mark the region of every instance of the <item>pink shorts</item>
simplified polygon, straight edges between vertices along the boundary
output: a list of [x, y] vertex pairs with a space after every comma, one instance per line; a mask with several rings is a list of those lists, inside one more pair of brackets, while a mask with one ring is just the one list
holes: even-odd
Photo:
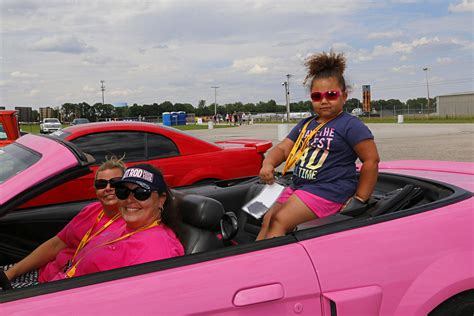
[[295, 194], [317, 217], [322, 218], [337, 213], [341, 208], [344, 205], [342, 204], [330, 201], [318, 196], [303, 190], [295, 190], [288, 186], [280, 195], [276, 201], [281, 204], [285, 203], [292, 194]]

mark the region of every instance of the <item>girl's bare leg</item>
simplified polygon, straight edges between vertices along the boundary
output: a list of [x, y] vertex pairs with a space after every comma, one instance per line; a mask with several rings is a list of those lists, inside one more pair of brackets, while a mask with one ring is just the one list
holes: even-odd
[[265, 239], [270, 238], [276, 237], [283, 236], [288, 232], [292, 231], [296, 226], [300, 224], [317, 218], [314, 212], [309, 209], [297, 196], [293, 194], [280, 208], [272, 213], [268, 229], [264, 237]]
[[264, 216], [261, 229], [257, 237], [257, 241], [265, 239], [266, 237], [270, 222], [272, 215], [282, 207], [282, 204], [275, 202], [272, 206], [267, 212]]

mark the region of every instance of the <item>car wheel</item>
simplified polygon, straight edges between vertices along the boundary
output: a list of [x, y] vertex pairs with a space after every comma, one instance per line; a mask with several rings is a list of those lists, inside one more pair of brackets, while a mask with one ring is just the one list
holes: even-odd
[[429, 316], [442, 316], [446, 315], [455, 316], [470, 316], [474, 315], [474, 290], [468, 290], [457, 295], [451, 298], [444, 302], [429, 314]]

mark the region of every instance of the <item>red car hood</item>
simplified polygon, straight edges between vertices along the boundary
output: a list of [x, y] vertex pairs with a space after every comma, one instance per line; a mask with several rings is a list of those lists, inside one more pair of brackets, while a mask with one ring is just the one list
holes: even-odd
[[217, 144], [225, 148], [246, 147], [254, 147], [258, 153], [264, 153], [269, 149], [272, 147], [272, 142], [268, 140], [246, 139], [231, 139], [233, 140], [219, 141], [215, 142], [215, 144]]

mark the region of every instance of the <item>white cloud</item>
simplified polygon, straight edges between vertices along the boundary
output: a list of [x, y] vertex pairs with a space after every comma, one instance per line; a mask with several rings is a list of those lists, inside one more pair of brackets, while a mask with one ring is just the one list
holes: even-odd
[[416, 39], [411, 42], [394, 42], [389, 46], [383, 46], [379, 45], [374, 47], [373, 54], [375, 56], [398, 53], [405, 54], [410, 54], [415, 49], [421, 47], [436, 44], [441, 42], [438, 37], [429, 38], [425, 37], [421, 37], [423, 38]]
[[82, 90], [85, 92], [96, 92], [99, 90], [96, 88], [88, 86], [90, 85], [85, 85]]
[[452, 58], [446, 57], [438, 57], [436, 60], [437, 63], [443, 65], [447, 65], [452, 63], [453, 62]]
[[387, 39], [392, 39], [401, 37], [403, 34], [402, 32], [398, 31], [394, 32], [377, 32], [369, 33], [367, 37], [367, 38], [372, 40]]
[[269, 72], [269, 64], [273, 64], [273, 61], [266, 57], [255, 57], [249, 58], [234, 60], [232, 64], [231, 68], [248, 74], [263, 74]]
[[30, 47], [33, 50], [47, 52], [59, 52], [69, 54], [79, 54], [97, 51], [94, 47], [90, 46], [80, 39], [73, 36], [53, 36], [51, 37], [46, 37], [39, 40], [32, 44]]
[[39, 76], [37, 74], [33, 74], [19, 71], [15, 71], [11, 73], [10, 72], [11, 77], [18, 78], [34, 78]]
[[262, 74], [268, 72], [268, 67], [264, 67], [257, 64], [256, 64], [247, 72], [250, 74]]
[[41, 91], [37, 89], [33, 89], [29, 91], [28, 95], [30, 96], [34, 96], [39, 95], [37, 94]]
[[413, 75], [415, 74], [415, 67], [413, 66], [407, 65], [403, 65], [399, 67], [392, 67], [392, 71], [397, 73], [401, 73]]
[[457, 13], [466, 12], [474, 12], [474, 0], [462, 0], [461, 2], [456, 4], [452, 3], [449, 4], [448, 8], [449, 12]]

